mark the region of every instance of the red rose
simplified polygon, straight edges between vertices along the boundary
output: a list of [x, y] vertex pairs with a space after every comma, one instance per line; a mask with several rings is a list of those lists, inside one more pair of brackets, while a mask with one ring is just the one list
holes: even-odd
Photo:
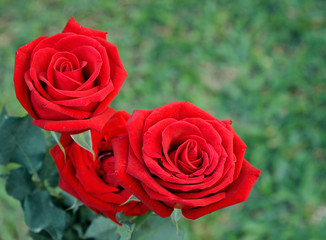
[[186, 218], [195, 219], [217, 210], [246, 200], [255, 182], [260, 175], [260, 171], [248, 163], [244, 158], [246, 146], [230, 126], [231, 121], [221, 121], [188, 102], [174, 102], [152, 110], [136, 110], [127, 123], [128, 135], [117, 139], [113, 150], [121, 153], [116, 160], [115, 179], [122, 186], [131, 192], [152, 210], [162, 217], [166, 217], [170, 215], [174, 208], [182, 209], [182, 213]]
[[49, 37], [40, 37], [18, 49], [15, 61], [14, 79], [16, 95], [21, 104], [34, 119], [33, 123], [41, 128], [66, 133], [76, 133], [91, 129], [100, 131], [108, 119], [114, 112], [107, 106], [117, 94], [127, 75], [125, 70], [120, 60], [116, 46], [106, 40], [106, 32], [83, 27], [71, 17], [62, 33]]
[[126, 123], [130, 115], [126, 112], [122, 111], [118, 111], [107, 123], [104, 127], [101, 133], [95, 131], [91, 131], [93, 149], [95, 154], [95, 160], [91, 153], [78, 145], [72, 139], [68, 134], [62, 134], [60, 141], [65, 150], [66, 158], [58, 145], [54, 146], [50, 151], [56, 163], [60, 176], [59, 187], [74, 196], [97, 213], [101, 212], [103, 214], [117, 223], [115, 216], [117, 212], [124, 211], [126, 216], [135, 216], [144, 214], [149, 210], [143, 204], [137, 201], [132, 201], [124, 203], [130, 198], [131, 194], [120, 186], [110, 177], [114, 171], [115, 159], [120, 158], [121, 152], [115, 152], [111, 146], [115, 144], [111, 140], [127, 134]]

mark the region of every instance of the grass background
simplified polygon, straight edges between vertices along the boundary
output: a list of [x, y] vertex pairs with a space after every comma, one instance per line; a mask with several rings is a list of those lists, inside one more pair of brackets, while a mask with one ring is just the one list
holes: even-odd
[[[129, 75], [113, 105], [116, 109], [151, 109], [175, 100], [190, 101], [220, 119], [232, 119], [234, 128], [247, 145], [246, 159], [263, 171], [247, 202], [218, 211], [195, 221], [184, 220], [183, 226], [186, 230], [186, 238], [191, 240], [240, 239], [248, 240], [257, 239], [326, 239], [326, 94], [326, 2], [322, 0], [279, 0], [189, 1], [184, 0], [144, 1], [127, 0], [117, 1], [56, 0], [40, 1], [0, 0], [0, 107], [5, 106], [12, 115], [25, 115], [15, 96], [13, 83], [14, 55], [19, 47], [42, 35], [51, 35], [61, 32], [67, 20], [72, 16], [84, 26], [108, 31], [109, 40], [118, 46], [121, 58]], [[0, 179], [0, 240], [26, 239], [26, 230], [19, 204], [5, 193], [4, 180]], [[9, 170], [1, 167], [0, 172], [5, 173]]]

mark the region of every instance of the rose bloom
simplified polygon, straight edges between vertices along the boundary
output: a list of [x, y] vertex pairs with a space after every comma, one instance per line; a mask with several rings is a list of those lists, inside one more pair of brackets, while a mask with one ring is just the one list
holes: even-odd
[[116, 46], [106, 40], [106, 32], [83, 27], [71, 17], [62, 33], [49, 37], [40, 37], [18, 49], [16, 53], [14, 79], [16, 95], [21, 104], [34, 119], [33, 123], [42, 128], [60, 132], [77, 133], [92, 129], [100, 131], [107, 120], [114, 112], [107, 106], [117, 94], [127, 75], [125, 70], [120, 60]]
[[59, 187], [65, 191], [71, 194], [97, 213], [101, 213], [114, 221], [118, 223], [115, 216], [117, 212], [123, 211], [126, 216], [137, 216], [147, 213], [148, 208], [138, 201], [133, 201], [125, 202], [131, 197], [131, 193], [120, 186], [110, 177], [114, 171], [115, 159], [120, 157], [121, 152], [115, 152], [114, 147], [115, 144], [113, 139], [127, 134], [126, 123], [130, 115], [126, 112], [122, 111], [118, 111], [107, 123], [101, 132], [91, 131], [91, 135], [93, 150], [95, 154], [95, 159], [90, 152], [81, 147], [73, 141], [69, 134], [62, 134], [60, 141], [65, 150], [65, 155], [57, 144], [50, 150], [51, 154], [54, 159], [60, 175]]
[[195, 219], [217, 210], [246, 200], [255, 182], [260, 175], [260, 171], [251, 165], [244, 157], [246, 146], [230, 125], [232, 121], [220, 121], [199, 108], [188, 102], [174, 102], [152, 110], [135, 110], [127, 123], [128, 135], [115, 140], [115, 151], [120, 152], [119, 156], [116, 160], [115, 171], [113, 176], [118, 183], [132, 193], [152, 210], [162, 217], [170, 216], [174, 208], [182, 209], [182, 213], [186, 218]]

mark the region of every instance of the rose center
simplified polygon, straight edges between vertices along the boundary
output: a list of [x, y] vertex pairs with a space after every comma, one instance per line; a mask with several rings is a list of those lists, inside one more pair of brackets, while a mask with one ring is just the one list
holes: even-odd
[[114, 155], [113, 151], [107, 151], [99, 154], [98, 160], [100, 165], [97, 171], [99, 177], [107, 184], [114, 187], [118, 187], [118, 184], [114, 181], [113, 181], [111, 177], [110, 177], [114, 171], [115, 162]]
[[64, 63], [60, 65], [60, 69], [59, 70], [60, 72], [71, 71], [72, 70], [72, 66], [70, 62], [64, 62]]
[[70, 90], [68, 91], [74, 90], [78, 88], [85, 82], [82, 70], [88, 63], [84, 61], [79, 62], [79, 61], [75, 55], [69, 52], [58, 52], [53, 56], [51, 62], [54, 64], [51, 66], [53, 73], [53, 83], [56, 88], [63, 90]]
[[190, 174], [194, 172], [199, 169], [202, 163], [202, 153], [200, 148], [195, 140], [191, 139], [189, 139], [180, 145], [176, 151], [175, 158], [174, 160], [179, 170], [186, 174]]
[[68, 61], [70, 60], [64, 57], [59, 57], [61, 58], [58, 58], [54, 65], [54, 69], [60, 72], [62, 72], [73, 71], [74, 69], [73, 65], [72, 65], [71, 61]]

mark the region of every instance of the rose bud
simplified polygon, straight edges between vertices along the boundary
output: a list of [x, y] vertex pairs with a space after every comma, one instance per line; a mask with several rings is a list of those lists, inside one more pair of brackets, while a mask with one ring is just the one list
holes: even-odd
[[[61, 134], [60, 142], [65, 150], [65, 155], [57, 144], [50, 150], [51, 154], [54, 159], [60, 175], [59, 187], [75, 197], [87, 206], [97, 213], [101, 213], [114, 221], [118, 223], [115, 216], [117, 212], [123, 211], [126, 216], [137, 216], [147, 213], [148, 208], [139, 201], [127, 201], [131, 197], [131, 193], [123, 188], [110, 177], [114, 171], [115, 159], [119, 157], [123, 153], [114, 151], [114, 138], [118, 138], [127, 134], [126, 123], [130, 115], [124, 111], [117, 111], [113, 117], [108, 120], [101, 133], [95, 131], [91, 131], [92, 144], [95, 158], [92, 153], [86, 150], [73, 141], [69, 134]], [[126, 150], [121, 149], [122, 152]]]
[[121, 153], [116, 159], [115, 172], [113, 176], [118, 183], [133, 194], [152, 210], [162, 217], [170, 216], [174, 208], [182, 209], [182, 213], [186, 218], [195, 219], [217, 210], [246, 200], [255, 182], [261, 172], [244, 159], [246, 145], [235, 132], [230, 125], [232, 121], [220, 121], [206, 112], [188, 102], [175, 102], [150, 110], [135, 110], [127, 123], [128, 135], [115, 140], [114, 150]]
[[62, 33], [57, 34], [50, 37], [40, 37], [18, 49], [16, 53], [15, 63], [14, 80], [16, 95], [21, 104], [34, 119], [33, 123], [43, 129], [65, 133], [78, 133], [90, 129], [100, 131], [108, 118], [114, 113], [108, 105], [117, 94], [127, 75], [125, 70], [120, 60], [116, 46], [106, 40], [106, 32], [83, 27], [71, 17]]

